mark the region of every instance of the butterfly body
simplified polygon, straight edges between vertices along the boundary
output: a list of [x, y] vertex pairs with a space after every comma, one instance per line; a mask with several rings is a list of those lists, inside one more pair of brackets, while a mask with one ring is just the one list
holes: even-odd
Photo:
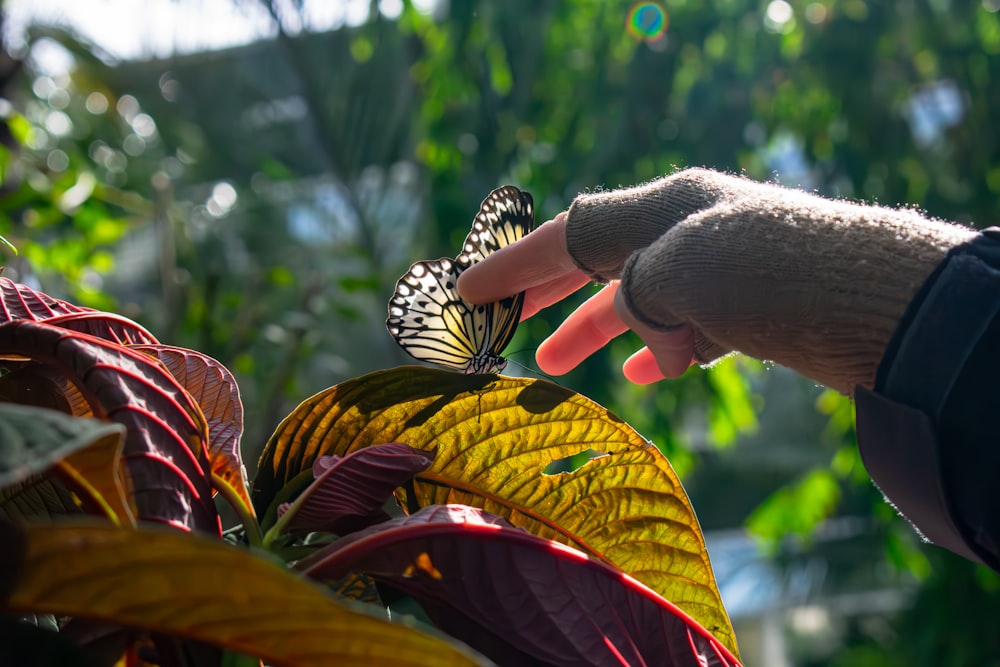
[[476, 305], [467, 302], [457, 294], [457, 280], [462, 271], [530, 232], [533, 227], [533, 201], [530, 195], [510, 185], [493, 190], [483, 202], [460, 253], [454, 260], [447, 258], [417, 262], [398, 280], [388, 308], [387, 329], [396, 340], [412, 357], [470, 373], [497, 373], [508, 363], [500, 354], [513, 337], [519, 320], [524, 298], [523, 293], [492, 303]]

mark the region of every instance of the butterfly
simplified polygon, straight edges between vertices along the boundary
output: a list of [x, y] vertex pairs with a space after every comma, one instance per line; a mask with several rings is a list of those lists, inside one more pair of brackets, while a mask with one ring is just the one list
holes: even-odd
[[534, 227], [533, 199], [528, 193], [508, 184], [495, 190], [485, 198], [457, 257], [417, 262], [397, 281], [394, 294], [388, 304], [387, 328], [399, 345], [414, 358], [453, 368], [468, 373], [498, 373], [508, 363], [500, 354], [512, 339], [519, 321], [524, 299], [524, 292], [493, 303], [474, 305], [462, 300], [456, 289], [458, 276], [468, 267], [528, 234]]

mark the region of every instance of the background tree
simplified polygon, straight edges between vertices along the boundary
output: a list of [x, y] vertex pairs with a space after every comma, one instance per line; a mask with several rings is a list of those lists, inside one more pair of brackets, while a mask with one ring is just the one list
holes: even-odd
[[[1000, 5], [990, 0], [958, 6], [929, 0], [882, 3], [847, 0], [693, 3], [557, 2], [451, 2], [427, 14], [405, 1], [398, 13], [376, 1], [360, 24], [310, 32], [306, 2], [236, 2], [270, 17], [273, 38], [222, 51], [125, 62], [102, 60], [99, 48], [53, 27], [34, 29], [30, 44], [60, 43], [75, 59], [69, 76], [49, 76], [29, 68], [6, 83], [7, 142], [0, 233], [16, 242], [22, 254], [6, 263], [23, 280], [38, 278], [49, 292], [91, 286], [73, 297], [93, 304], [113, 300], [165, 340], [198, 348], [237, 370], [247, 407], [246, 459], [299, 399], [340, 380], [407, 360], [384, 332], [385, 305], [394, 281], [414, 259], [454, 254], [480, 199], [499, 183], [512, 182], [534, 193], [541, 219], [555, 215], [581, 190], [637, 183], [688, 165], [707, 165], [836, 196], [921, 207], [934, 216], [986, 226], [998, 216], [998, 132], [990, 121], [1000, 90]], [[922, 651], [912, 632], [939, 646], [949, 632], [996, 613], [995, 576], [922, 546], [869, 483], [855, 451], [850, 404], [782, 371], [741, 360], [648, 388], [627, 386], [616, 369], [638, 341], [628, 335], [560, 381], [613, 408], [665, 451], [682, 474], [706, 530], [749, 524], [787, 571], [815, 562], [824, 572], [811, 592], [871, 588], [890, 578], [906, 591], [923, 578], [911, 612], [921, 630], [880, 614], [854, 616], [825, 649], [801, 651], [796, 660], [872, 664], [965, 664], [969, 656]], [[510, 349], [530, 368], [530, 351], [582, 296], [525, 323]], [[976, 646], [983, 657], [1000, 653], [988, 632]], [[968, 590], [968, 604], [940, 600], [944, 590]], [[830, 526], [848, 525], [854, 538], [829, 540]]]

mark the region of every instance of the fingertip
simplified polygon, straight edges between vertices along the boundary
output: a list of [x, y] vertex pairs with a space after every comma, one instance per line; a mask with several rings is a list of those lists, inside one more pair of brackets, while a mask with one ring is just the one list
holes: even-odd
[[[628, 308], [623, 291], [619, 290], [615, 297], [614, 306], [621, 320], [641, 338], [647, 349], [635, 362], [635, 372], [639, 372], [640, 365], [644, 368], [650, 362], [646, 354], [653, 359], [663, 377], [674, 378], [683, 374], [691, 364], [694, 357], [695, 333], [690, 324], [679, 324], [674, 327], [666, 329], [654, 328], [637, 319]], [[652, 376], [651, 372], [641, 377]]]
[[499, 249], [466, 269], [458, 276], [457, 287], [460, 297], [474, 304], [492, 302], [549, 282], [578, 271], [566, 248], [564, 224], [566, 215], [560, 214], [512, 244]]
[[496, 273], [497, 268], [494, 264], [496, 258], [494, 254], [468, 266], [459, 274], [456, 286], [460, 296], [473, 303], [494, 301], [500, 298], [494, 294], [499, 290], [504, 291], [498, 283]]
[[565, 374], [574, 368], [576, 364], [568, 363], [563, 353], [563, 348], [551, 336], [540, 344], [536, 351], [535, 356], [536, 363], [541, 371], [549, 375], [560, 376]]
[[658, 368], [665, 378], [677, 378], [684, 374], [694, 362], [694, 330], [689, 326], [685, 326], [675, 331], [667, 332], [646, 333], [642, 340], [651, 348], [651, 353], [654, 357]]
[[643, 385], [651, 384], [663, 380], [665, 376], [658, 366], [655, 358], [649, 348], [644, 347], [629, 357], [624, 363], [622, 369], [625, 378], [634, 384]]
[[460, 296], [471, 303], [476, 303], [479, 295], [479, 284], [478, 280], [479, 268], [479, 264], [474, 264], [462, 272], [458, 277], [456, 284], [456, 288]]
[[472, 304], [489, 303], [511, 295], [497, 282], [492, 257], [487, 257], [463, 270], [459, 275], [455, 285], [460, 297]]

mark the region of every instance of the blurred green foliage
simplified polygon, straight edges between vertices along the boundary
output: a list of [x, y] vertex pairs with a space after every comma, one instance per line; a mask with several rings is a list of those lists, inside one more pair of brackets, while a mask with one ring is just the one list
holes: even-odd
[[[274, 39], [213, 54], [192, 54], [145, 62], [106, 63], [93, 47], [60, 30], [35, 28], [32, 43], [57, 42], [74, 56], [74, 70], [64, 78], [28, 70], [5, 77], [3, 117], [7, 133], [0, 156], [0, 233], [21, 251], [4, 259], [12, 276], [89, 305], [116, 307], [147, 325], [166, 342], [189, 345], [217, 357], [237, 372], [247, 409], [246, 458], [251, 461], [278, 418], [303, 396], [360, 373], [408, 361], [384, 332], [385, 303], [396, 278], [415, 259], [455, 254], [481, 198], [499, 183], [512, 182], [534, 193], [541, 219], [553, 216], [583, 190], [634, 184], [691, 165], [707, 165], [837, 196], [920, 207], [933, 216], [987, 226], [1000, 214], [1000, 128], [991, 120], [1000, 103], [1000, 3], [921, 0], [881, 3], [862, 0], [664, 1], [666, 31], [650, 39], [628, 28], [630, 2], [530, 0], [452, 2], [431, 15], [404, 1], [401, 16], [391, 20], [374, 10], [362, 25], [324, 33], [296, 32], [276, 4], [261, 0], [274, 19]], [[731, 527], [745, 520], [773, 554], [784, 554], [791, 534], [800, 550], [824, 548], [810, 537], [833, 515], [867, 516], [879, 559], [924, 581], [912, 614], [936, 619], [919, 631], [928, 642], [1000, 608], [975, 568], [924, 548], [868, 481], [854, 444], [852, 407], [845, 397], [785, 383], [765, 365], [729, 359], [711, 371], [692, 370], [680, 381], [639, 388], [622, 381], [619, 366], [640, 344], [628, 334], [560, 381], [613, 408], [666, 452], [678, 470], [691, 476], [689, 490], [707, 528]], [[889, 636], [858, 630], [848, 664], [894, 664], [887, 656], [910, 656], [913, 664], [969, 664], [965, 657], [916, 652], [905, 625]], [[718, 449], [765, 428], [757, 414], [779, 404], [784, 411], [818, 411], [825, 426], [802, 443], [784, 423], [765, 431], [772, 457], [741, 456], [739, 447]], [[530, 352], [591, 289], [524, 323], [509, 350]], [[981, 655], [1000, 655], [994, 634], [979, 637]], [[743, 466], [733, 481], [717, 475], [727, 460]], [[967, 605], [947, 597], [948, 586], [969, 592]], [[530, 369], [530, 353], [513, 356]]]

